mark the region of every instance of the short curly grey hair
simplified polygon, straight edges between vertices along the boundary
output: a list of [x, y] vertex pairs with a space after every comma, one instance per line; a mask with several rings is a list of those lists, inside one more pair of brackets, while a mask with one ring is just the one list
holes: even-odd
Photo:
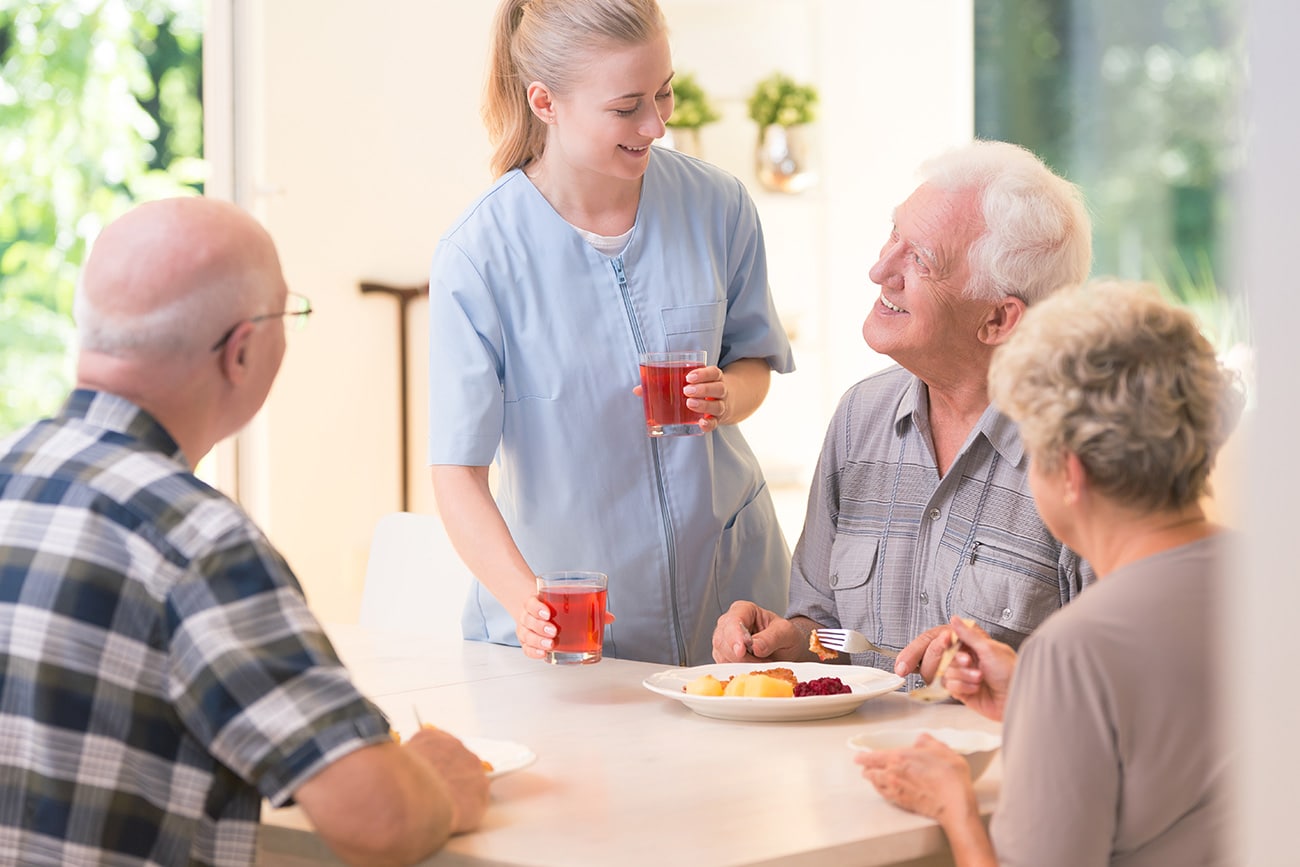
[[923, 181], [948, 193], [973, 190], [987, 230], [968, 250], [971, 275], [965, 290], [968, 297], [996, 302], [1007, 296], [1017, 296], [1029, 306], [1062, 286], [1078, 284], [1088, 278], [1092, 258], [1091, 223], [1080, 188], [1052, 172], [1034, 153], [1008, 142], [977, 140], [923, 163], [920, 171]]
[[1237, 423], [1244, 401], [1239, 377], [1222, 366], [1191, 312], [1163, 299], [1153, 287], [1144, 284], [1102, 281], [1062, 290], [1029, 309], [1006, 343], [994, 351], [989, 376], [990, 399], [1018, 424], [1031, 458], [1047, 471], [1056, 470], [1067, 452], [1078, 456], [1092, 485], [1101, 493], [1127, 505], [1156, 509], [1178, 509], [1195, 503], [1209, 491], [1208, 478], [1219, 450]]

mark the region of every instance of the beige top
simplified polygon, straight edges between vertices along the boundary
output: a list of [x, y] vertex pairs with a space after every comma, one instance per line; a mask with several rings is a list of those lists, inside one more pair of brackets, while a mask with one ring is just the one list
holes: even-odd
[[1227, 811], [1225, 792], [1229, 758], [1217, 737], [1214, 617], [1218, 567], [1231, 538], [1223, 533], [1152, 556], [1115, 571], [1049, 619], [1023, 646], [1004, 720], [1004, 784], [990, 830], [1001, 865], [1123, 865], [1127, 867], [1222, 864]]

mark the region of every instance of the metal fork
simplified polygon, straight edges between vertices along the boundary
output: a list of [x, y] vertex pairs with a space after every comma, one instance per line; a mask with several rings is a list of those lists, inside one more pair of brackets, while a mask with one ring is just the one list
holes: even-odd
[[900, 651], [887, 649], [875, 644], [859, 632], [845, 629], [820, 628], [812, 631], [818, 641], [824, 648], [838, 652], [858, 653], [872, 651], [889, 658], [895, 658]]

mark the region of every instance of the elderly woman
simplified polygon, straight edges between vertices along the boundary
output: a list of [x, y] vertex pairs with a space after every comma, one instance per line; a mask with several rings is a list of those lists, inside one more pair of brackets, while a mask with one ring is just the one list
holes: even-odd
[[1226, 759], [1216, 728], [1216, 619], [1218, 579], [1230, 536], [1207, 520], [1201, 505], [1214, 459], [1240, 414], [1241, 395], [1235, 378], [1222, 368], [1192, 316], [1139, 285], [1102, 284], [1064, 291], [1034, 306], [991, 363], [990, 390], [994, 403], [1017, 422], [1031, 461], [1028, 481], [1046, 527], [1094, 566], [1099, 582], [1045, 621], [1017, 653], [954, 617], [952, 628], [964, 646], [943, 680], [952, 695], [992, 719], [1004, 719], [1003, 791], [988, 834], [984, 831], [964, 760], [938, 742], [923, 735], [911, 749], [859, 754], [865, 775], [886, 799], [942, 824], [958, 865], [1172, 865], [1224, 863]]

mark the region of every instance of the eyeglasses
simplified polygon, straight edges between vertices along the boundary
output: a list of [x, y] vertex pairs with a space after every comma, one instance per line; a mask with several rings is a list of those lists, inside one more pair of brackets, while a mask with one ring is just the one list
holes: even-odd
[[245, 322], [253, 323], [285, 317], [296, 330], [301, 330], [305, 325], [308, 317], [313, 311], [312, 305], [309, 299], [299, 294], [291, 292], [287, 295], [286, 307], [283, 312], [257, 315], [240, 320], [230, 327], [216, 343], [211, 347], [211, 351], [218, 351], [228, 342], [239, 325]]

